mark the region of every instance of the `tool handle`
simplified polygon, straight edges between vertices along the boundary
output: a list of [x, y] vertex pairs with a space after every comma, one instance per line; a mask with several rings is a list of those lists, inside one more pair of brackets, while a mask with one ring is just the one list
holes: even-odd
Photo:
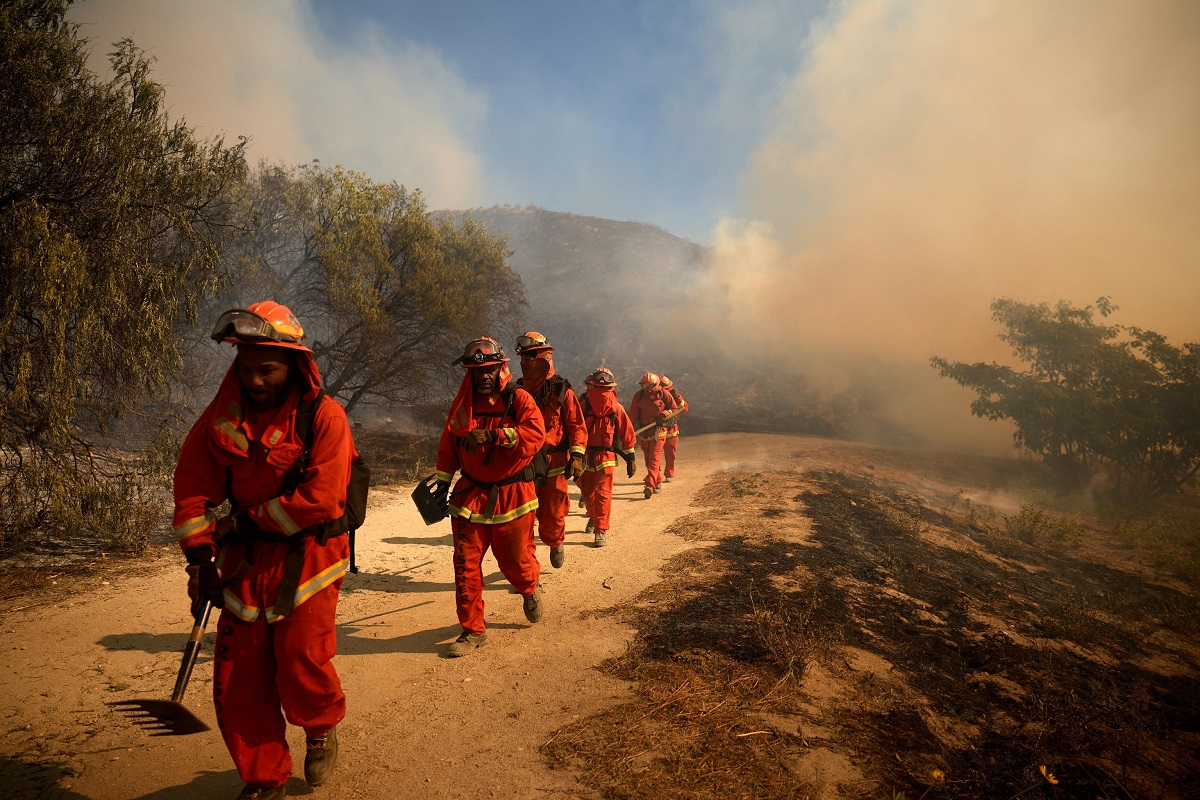
[[211, 601], [205, 601], [202, 607], [195, 617], [193, 629], [185, 647], [182, 661], [175, 685], [171, 700], [177, 703], [181, 701], [191, 676], [192, 670], [202, 645], [202, 641], [212, 607]]

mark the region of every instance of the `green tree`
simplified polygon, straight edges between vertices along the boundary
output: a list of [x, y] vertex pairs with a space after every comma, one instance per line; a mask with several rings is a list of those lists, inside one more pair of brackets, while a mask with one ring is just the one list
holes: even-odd
[[111, 55], [113, 78], [103, 81], [86, 67], [87, 44], [65, 20], [65, 0], [19, 0], [0, 5], [0, 551], [17, 548], [38, 534], [94, 532], [115, 543], [137, 543], [146, 531], [147, 462], [134, 463], [111, 446], [114, 436], [136, 425], [140, 402], [163, 391], [181, 361], [174, 326], [195, 314], [197, 298], [216, 287], [221, 275], [219, 244], [229, 227], [246, 170], [241, 143], [227, 148], [221, 140], [199, 141], [182, 121], [168, 120], [162, 87], [150, 79], [150, 63], [131, 41], [121, 41]]
[[941, 374], [978, 393], [971, 406], [972, 414], [994, 420], [1007, 419], [1015, 423], [1014, 444], [1041, 456], [1066, 487], [1079, 487], [1100, 468], [1109, 469], [1117, 493], [1153, 498], [1195, 483], [1200, 460], [1200, 345], [1174, 346], [1152, 331], [1100, 322], [1118, 309], [1103, 296], [1092, 306], [1076, 307], [1062, 300], [1055, 306], [1029, 304], [1003, 298], [992, 303], [992, 316], [1006, 330], [999, 336], [1026, 365], [1024, 371], [995, 363], [962, 363], [935, 356], [930, 362]]
[[468, 337], [506, 325], [525, 302], [520, 277], [507, 265], [507, 239], [468, 219], [456, 226], [448, 219], [432, 220], [420, 192], [392, 183], [380, 184], [359, 173], [313, 163], [299, 168], [262, 167], [253, 180], [252, 227], [239, 248], [237, 271], [243, 278], [228, 299], [233, 305], [267, 297], [290, 306], [303, 323], [329, 393], [339, 398], [349, 411], [361, 402], [412, 404], [426, 400], [430, 392], [444, 388], [447, 365]]

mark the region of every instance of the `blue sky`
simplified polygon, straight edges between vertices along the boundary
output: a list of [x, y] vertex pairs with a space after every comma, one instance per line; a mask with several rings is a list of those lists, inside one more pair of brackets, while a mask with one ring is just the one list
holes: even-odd
[[699, 242], [707, 242], [719, 218], [741, 212], [739, 181], [750, 154], [761, 142], [784, 93], [803, 61], [811, 21], [825, 11], [825, 3], [782, 0], [667, 2], [404, 2], [324, 0], [252, 3], [131, 0], [83, 0], [71, 14], [98, 43], [129, 35], [158, 58], [156, 74], [168, 84], [175, 110], [201, 129], [251, 135], [256, 156], [286, 161], [317, 157], [425, 191], [432, 207], [471, 207], [505, 203], [647, 222]]

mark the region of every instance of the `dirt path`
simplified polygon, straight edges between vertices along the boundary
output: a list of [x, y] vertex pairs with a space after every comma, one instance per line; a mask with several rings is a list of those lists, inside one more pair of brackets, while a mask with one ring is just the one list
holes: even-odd
[[[347, 578], [338, 610], [339, 653], [336, 662], [348, 696], [350, 713], [340, 729], [341, 762], [329, 784], [315, 791], [293, 776], [288, 795], [339, 798], [592, 797], [568, 772], [548, 770], [537, 750], [558, 728], [628, 696], [628, 686], [600, 674], [592, 667], [625, 648], [632, 632], [609, 619], [589, 617], [587, 611], [622, 604], [659, 579], [659, 569], [669, 556], [691, 545], [664, 530], [690, 509], [691, 498], [715, 470], [804, 453], [817, 461], [833, 447], [844, 457], [854, 446], [807, 438], [732, 434], [684, 438], [680, 475], [650, 502], [642, 500], [639, 479], [617, 479], [610, 546], [595, 550], [582, 532], [586, 519], [574, 510], [568, 521], [567, 558], [562, 570], [549, 568], [547, 547], [539, 545], [548, 610], [540, 624], [530, 626], [489, 554], [485, 566], [489, 643], [463, 660], [442, 658], [446, 644], [459, 633], [453, 603], [449, 524], [425, 527], [403, 490], [375, 493], [367, 524], [358, 534], [359, 575]], [[169, 696], [188, 628], [181, 559], [166, 559], [170, 566], [57, 603], [0, 614], [0, 787], [3, 797], [174, 800], [235, 797], [241, 785], [218, 734], [151, 738], [103, 705], [107, 700]], [[211, 632], [189, 688], [187, 704], [215, 728], [211, 694]], [[303, 755], [302, 731], [290, 731], [298, 772]]]

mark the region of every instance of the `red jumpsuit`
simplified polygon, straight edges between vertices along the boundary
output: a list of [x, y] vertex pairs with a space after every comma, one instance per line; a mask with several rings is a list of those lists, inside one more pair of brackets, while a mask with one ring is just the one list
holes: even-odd
[[[675, 410], [675, 400], [665, 389], [655, 388], [648, 391], [640, 389], [634, 395], [630, 403], [629, 414], [635, 430], [656, 422], [660, 414]], [[637, 436], [646, 461], [647, 473], [643, 483], [650, 489], [657, 490], [663, 481], [660, 463], [667, 432], [665, 424], [652, 427]]]
[[[219, 727], [240, 775], [247, 784], [269, 787], [284, 785], [293, 771], [284, 721], [304, 728], [307, 739], [321, 736], [345, 717], [345, 699], [332, 659], [336, 651], [335, 615], [338, 591], [350, 562], [347, 536], [335, 536], [323, 546], [302, 531], [343, 515], [351, 464], [357, 457], [344, 410], [335, 399], [325, 395], [315, 413], [309, 465], [303, 482], [291, 494], [281, 495], [283, 477], [304, 447], [293, 427], [299, 401], [317, 396], [320, 376], [310, 352], [300, 351], [293, 366], [299, 373], [298, 385], [280, 408], [255, 411], [246, 409], [235, 361], [214, 399], [186, 436], [175, 473], [173, 526], [182, 548], [205, 547], [216, 549], [217, 566], [226, 585], [215, 645], [213, 691]], [[228, 497], [262, 532], [253, 544], [233, 534], [216, 546], [214, 509]], [[280, 595], [289, 555], [292, 559], [291, 591]]]
[[628, 457], [633, 457], [635, 442], [634, 430], [628, 415], [618, 401], [615, 390], [589, 386], [586, 392], [583, 404], [587, 433], [587, 448], [584, 469], [580, 484], [588, 515], [598, 532], [604, 533], [609, 530], [614, 469], [617, 462], [616, 450]]
[[687, 411], [688, 407], [685, 398], [672, 386], [666, 390], [675, 401], [678, 409], [678, 414], [670, 419], [667, 424], [666, 435], [664, 442], [664, 477], [668, 479], [674, 477], [679, 436], [678, 417]]
[[457, 615], [465, 633], [485, 632], [482, 561], [484, 555], [490, 546], [502, 573], [521, 596], [533, 595], [541, 573], [534, 542], [534, 512], [539, 507], [531, 472], [525, 480], [522, 474], [546, 438], [542, 417], [531, 395], [519, 387], [483, 396], [471, 391], [469, 368], [459, 397], [470, 396], [470, 429], [485, 428], [497, 431], [497, 440], [468, 451], [463, 437], [452, 432], [449, 420], [440, 437], [436, 466], [436, 480], [450, 482], [457, 471], [463, 472], [450, 494], [449, 505], [453, 535]]
[[582, 408], [569, 383], [562, 376], [551, 376], [532, 394], [543, 417], [549, 460], [549, 469], [546, 480], [537, 488], [538, 507], [537, 514], [539, 539], [551, 548], [561, 546], [565, 538], [565, 522], [569, 509], [569, 501], [566, 468], [573, 454], [584, 455], [587, 437]]

